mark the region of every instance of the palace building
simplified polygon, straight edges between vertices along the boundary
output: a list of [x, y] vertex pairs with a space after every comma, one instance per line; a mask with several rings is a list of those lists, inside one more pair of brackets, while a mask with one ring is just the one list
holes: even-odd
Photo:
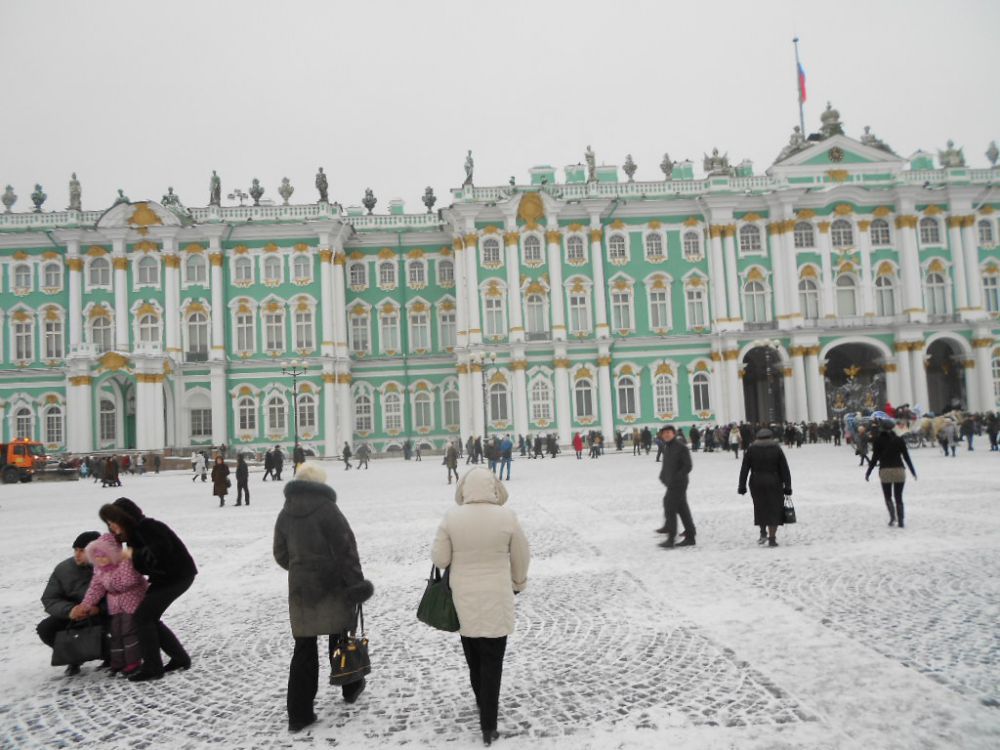
[[[40, 186], [32, 196], [36, 211], [10, 211], [16, 197], [8, 187], [0, 219], [0, 439], [35, 437], [54, 451], [186, 449], [223, 443], [257, 449], [298, 438], [318, 454], [336, 455], [345, 441], [387, 452], [407, 441], [437, 449], [457, 436], [554, 432], [565, 445], [576, 431], [623, 429], [669, 421], [684, 425], [736, 421], [823, 420], [850, 410], [908, 403], [939, 412], [956, 404], [975, 411], [994, 410], [1000, 397], [1000, 250], [997, 246], [1000, 168], [969, 169], [959, 148], [901, 158], [866, 129], [860, 140], [845, 136], [836, 110], [826, 109], [819, 134], [795, 134], [763, 175], [712, 152], [698, 178], [691, 163], [663, 160], [663, 179], [634, 182], [635, 165], [601, 166], [589, 150], [585, 165], [534, 167], [526, 183], [484, 188], [473, 183], [470, 157], [466, 180], [443, 209], [408, 213], [394, 200], [387, 214], [350, 206], [322, 201], [304, 205], [255, 205], [221, 206], [215, 183], [208, 207], [184, 207], [172, 191], [160, 201], [120, 199], [106, 211], [81, 210], [77, 182], [71, 210], [46, 212]], [[294, 380], [282, 372], [293, 359], [307, 371]]]

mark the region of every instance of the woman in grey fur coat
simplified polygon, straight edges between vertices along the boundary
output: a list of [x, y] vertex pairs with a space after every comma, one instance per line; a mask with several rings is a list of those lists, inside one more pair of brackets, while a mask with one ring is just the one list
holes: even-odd
[[[364, 578], [352, 529], [336, 504], [336, 492], [326, 484], [326, 473], [318, 463], [306, 462], [299, 467], [296, 478], [284, 486], [285, 504], [277, 519], [274, 533], [273, 554], [278, 564], [288, 572], [290, 622], [295, 644], [289, 671], [287, 706], [290, 731], [299, 731], [317, 720], [313, 705], [318, 688], [318, 635], [329, 635], [331, 652], [340, 634], [355, 627], [358, 605], [371, 597], [374, 591], [372, 583]], [[344, 701], [354, 703], [366, 686], [364, 678], [342, 687]]]

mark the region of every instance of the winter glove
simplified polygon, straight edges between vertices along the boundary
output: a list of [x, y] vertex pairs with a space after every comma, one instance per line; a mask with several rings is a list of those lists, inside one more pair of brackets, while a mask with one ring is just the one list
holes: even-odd
[[744, 495], [748, 492], [746, 487], [739, 487], [737, 491], [738, 491], [738, 494], [743, 495]]

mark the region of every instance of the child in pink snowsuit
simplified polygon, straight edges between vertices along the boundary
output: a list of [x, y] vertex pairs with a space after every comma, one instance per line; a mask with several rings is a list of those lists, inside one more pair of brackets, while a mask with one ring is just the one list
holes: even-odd
[[143, 599], [149, 584], [145, 578], [135, 570], [130, 559], [124, 557], [121, 545], [112, 533], [106, 533], [88, 544], [85, 551], [94, 569], [93, 575], [87, 592], [80, 606], [95, 613], [99, 601], [106, 596], [108, 612], [111, 617], [110, 665], [111, 673], [131, 674], [141, 666], [141, 654], [137, 631], [133, 616]]

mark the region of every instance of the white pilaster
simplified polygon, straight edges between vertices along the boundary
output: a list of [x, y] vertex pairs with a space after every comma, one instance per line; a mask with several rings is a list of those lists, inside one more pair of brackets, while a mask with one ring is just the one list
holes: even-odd
[[726, 371], [726, 378], [729, 394], [729, 412], [726, 418], [728, 422], [745, 420], [745, 412], [743, 386], [743, 381], [740, 375], [740, 366], [737, 349], [730, 349], [723, 353]]
[[783, 242], [784, 230], [784, 222], [779, 221], [769, 224], [765, 240], [768, 244], [768, 251], [771, 261], [771, 281], [774, 297], [775, 315], [778, 321], [786, 320], [789, 310], [786, 264], [784, 262], [784, 254], [785, 250]]
[[[67, 450], [74, 453], [85, 453], [94, 450], [93, 433], [93, 403], [92, 380], [91, 376], [84, 374], [71, 374], [67, 377], [66, 394], [66, 413], [65, 422]], [[84, 362], [83, 369], [87, 368]]]
[[210, 360], [222, 361], [226, 359], [225, 320], [226, 311], [222, 269], [223, 257], [219, 236], [211, 236], [209, 240], [209, 257], [211, 273], [211, 288], [212, 306], [211, 321], [212, 343], [209, 356]]
[[[338, 310], [343, 318], [345, 304], [336, 305], [334, 301], [335, 297], [333, 287], [333, 252], [329, 246], [329, 235], [322, 233], [319, 240], [321, 301], [322, 331], [321, 352], [324, 357], [334, 356], [336, 336], [334, 328], [334, 312]], [[326, 455], [331, 455], [330, 448], [338, 446], [335, 442], [331, 445], [329, 436], [327, 440]], [[326, 395], [327, 389], [324, 385], [324, 402], [328, 401]], [[332, 425], [325, 427], [328, 436]], [[335, 389], [331, 389], [331, 395]]]
[[558, 230], [555, 217], [549, 216], [549, 228], [546, 233], [548, 268], [550, 284], [550, 308], [552, 319], [552, 333], [554, 341], [565, 341], [567, 336], [563, 283], [562, 260], [562, 232]]
[[527, 362], [524, 358], [524, 350], [515, 350], [512, 364], [513, 374], [513, 398], [514, 428], [517, 434], [526, 435], [529, 430], [528, 407], [528, 397], [526, 383], [526, 374]]
[[[817, 249], [821, 258], [821, 292], [823, 313], [826, 318], [836, 318], [837, 310], [835, 302], [832, 266], [832, 246], [829, 232], [830, 228], [830, 221], [820, 221], [818, 225], [819, 233]], [[824, 419], [826, 418], [824, 405]]]
[[[510, 341], [514, 343], [523, 342], [525, 338], [520, 283], [518, 242], [519, 236], [514, 223], [504, 235], [506, 281], [507, 283], [507, 305], [509, 313], [510, 333]], [[554, 287], [552, 291], [554, 297], [557, 293]]]
[[823, 376], [820, 370], [820, 364], [818, 358], [820, 346], [805, 347], [804, 367], [806, 376], [809, 422], [820, 422], [827, 419], [827, 410], [825, 386]]
[[792, 400], [794, 406], [795, 421], [809, 421], [809, 414], [807, 384], [804, 361], [804, 347], [798, 346], [792, 346], [790, 350], [792, 370]]
[[[328, 371], [323, 373], [323, 390], [322, 394], [323, 414], [324, 455], [328, 457], [341, 455], [342, 442], [339, 438], [336, 419], [336, 405], [337, 397], [336, 374]], [[323, 265], [326, 272], [329, 272], [330, 263], [324, 260]]]
[[343, 442], [348, 442], [353, 448], [354, 444], [354, 406], [351, 389], [351, 374], [341, 368], [336, 375], [336, 405], [339, 428], [336, 437], [337, 452], [339, 453]]
[[[165, 447], [164, 399], [163, 392], [165, 375], [161, 372], [148, 372], [136, 371], [136, 449], [141, 450], [158, 451]], [[156, 357], [155, 364], [160, 363], [160, 358]], [[215, 412], [213, 404], [213, 421]]]
[[482, 365], [472, 362], [469, 366], [469, 388], [471, 395], [472, 407], [471, 411], [472, 435], [482, 437], [485, 433], [483, 388], [484, 376]]
[[569, 364], [565, 351], [557, 349], [555, 355], [554, 366], [554, 377], [556, 420], [559, 444], [563, 446], [568, 445], [572, 438], [572, 423], [569, 374], [568, 372]]
[[710, 381], [711, 404], [713, 413], [712, 420], [717, 423], [721, 422], [728, 417], [728, 412], [726, 404], [727, 396], [725, 385], [724, 368], [719, 352], [712, 351], [712, 375]]
[[[468, 322], [469, 286], [467, 282], [467, 275], [465, 265], [464, 244], [461, 238], [456, 236], [453, 242], [453, 250], [456, 299], [456, 349], [468, 348]], [[462, 429], [464, 434], [465, 429], [464, 418]]]
[[999, 405], [994, 389], [992, 367], [992, 351], [993, 345], [992, 336], [987, 335], [973, 340], [975, 364], [975, 378], [976, 386], [979, 392], [980, 406], [981, 410], [995, 411]]
[[[466, 277], [467, 295], [468, 346], [480, 344], [482, 340], [478, 287], [478, 236], [471, 231], [465, 235], [464, 241], [465, 247], [464, 254]], [[482, 422], [481, 414], [477, 419]], [[480, 431], [475, 434], [482, 435]]]
[[911, 372], [913, 380], [913, 391], [915, 402], [925, 410], [930, 409], [926, 369], [924, 361], [924, 345], [922, 341], [917, 341], [910, 344], [911, 348], [910, 352]]
[[228, 427], [228, 420], [229, 408], [226, 384], [226, 371], [224, 362], [213, 362], [210, 366], [210, 389], [212, 424], [212, 441], [214, 445], [229, 444]]
[[68, 239], [67, 244], [67, 256], [66, 263], [68, 271], [69, 297], [69, 304], [67, 312], [69, 344], [66, 350], [71, 351], [82, 342], [82, 275], [83, 261], [79, 254], [80, 244], [79, 239]]
[[460, 435], [464, 445], [469, 436], [475, 436], [474, 403], [472, 392], [472, 385], [468, 361], [460, 359], [457, 365], [457, 377], [459, 389], [460, 407]]
[[723, 247], [725, 267], [725, 282], [730, 321], [736, 322], [742, 319], [740, 300], [739, 278], [735, 244], [735, 225], [729, 224], [723, 227]]
[[165, 353], [179, 361], [181, 357], [179, 303], [179, 274], [180, 260], [176, 252], [176, 239], [172, 236], [167, 236], [162, 239], [164, 291], [164, 302], [165, 318], [164, 322], [165, 336]]
[[947, 217], [949, 247], [953, 268], [953, 281], [956, 307], [959, 312], [963, 313], [968, 311], [967, 276], [965, 266], [965, 257], [963, 249], [961, 225], [964, 217], [955, 215]]
[[[798, 272], [797, 250], [794, 245], [794, 220], [785, 221], [785, 231], [782, 235], [782, 241], [785, 251], [784, 262], [786, 270], [786, 280], [788, 291], [787, 299], [789, 310], [789, 327], [802, 326], [803, 320], [798, 291], [799, 271]], [[805, 418], [805, 411], [802, 411], [803, 419]], [[806, 405], [803, 401], [803, 410]]]
[[610, 337], [610, 332], [608, 322], [607, 299], [607, 289], [603, 263], [603, 249], [602, 242], [603, 232], [601, 227], [599, 214], [591, 214], [591, 221], [589, 234], [590, 244], [590, 259], [593, 276], [593, 294], [596, 328], [595, 332], [598, 339]]
[[911, 363], [908, 346], [907, 342], [896, 342], [895, 348], [898, 373], [898, 401], [893, 403], [914, 405], [915, 403], [911, 370]]
[[601, 430], [606, 442], [613, 440], [615, 421], [614, 417], [612, 391], [612, 383], [610, 371], [611, 358], [606, 347], [602, 347], [597, 360], [598, 368], [598, 394]]
[[[963, 217], [961, 234], [962, 238], [962, 253], [964, 257], [964, 264], [967, 281], [966, 285], [968, 304], [969, 309], [964, 317], [970, 320], [981, 320], [987, 316], [983, 303], [979, 263], [978, 236], [976, 226], [976, 216], [972, 214]], [[992, 403], [992, 388], [989, 403]]]
[[918, 219], [915, 215], [899, 215], [896, 220], [896, 226], [900, 249], [900, 263], [903, 286], [903, 312], [912, 322], [926, 322], [926, 311], [923, 303], [920, 264], [915, 231]]
[[872, 249], [869, 229], [871, 221], [863, 220], [858, 222], [859, 239], [858, 246], [861, 263], [861, 309], [863, 316], [874, 316], [874, 294], [871, 258]]
[[[347, 319], [348, 320], [346, 293], [345, 266], [345, 254], [337, 241], [333, 247], [332, 264], [324, 264], [329, 266], [328, 271], [331, 277], [331, 290], [333, 302], [332, 319], [334, 338], [334, 353], [340, 360], [347, 360], [349, 356]], [[376, 325], [377, 317], [376, 315], [371, 324]], [[339, 441], [350, 440], [349, 436]], [[353, 415], [353, 404], [349, 413]]]
[[115, 304], [115, 349], [119, 351], [129, 351], [129, 329], [130, 317], [128, 311], [127, 262], [125, 247], [125, 235], [119, 235], [112, 238], [113, 248], [112, 258], [113, 270], [113, 281]]
[[712, 300], [713, 316], [716, 322], [723, 322], [729, 319], [726, 285], [726, 277], [721, 238], [724, 227], [720, 225], [712, 225], [710, 229], [709, 273], [709, 281]]

